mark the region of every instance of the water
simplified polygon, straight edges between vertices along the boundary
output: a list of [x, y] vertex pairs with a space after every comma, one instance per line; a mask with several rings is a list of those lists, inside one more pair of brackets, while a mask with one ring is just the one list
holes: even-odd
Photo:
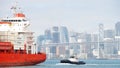
[[120, 68], [120, 60], [82, 60], [86, 62], [86, 64], [84, 65], [79, 65], [67, 64], [59, 63], [59, 60], [46, 60], [45, 62], [37, 65], [31, 66], [27, 66], [13, 67], [9, 67], [12, 68]]

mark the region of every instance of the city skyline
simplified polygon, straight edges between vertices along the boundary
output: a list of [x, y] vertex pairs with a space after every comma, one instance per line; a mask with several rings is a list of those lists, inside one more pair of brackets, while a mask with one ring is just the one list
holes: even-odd
[[[11, 13], [11, 7], [14, 6], [15, 2], [16, 1], [18, 2], [18, 6], [20, 6], [22, 11], [24, 12], [30, 21], [31, 25], [31, 30], [36, 33], [36, 36], [43, 34], [45, 29], [51, 26], [65, 26], [71, 30], [75, 31], [76, 32], [98, 32], [98, 26], [96, 26], [100, 23], [103, 23], [107, 29], [108, 28], [112, 29], [115, 27], [113, 26], [116, 22], [120, 21], [120, 13], [119, 15], [120, 9], [120, 1], [118, 0], [84, 0], [35, 0], [37, 1], [31, 0], [19, 0], [21, 1], [16, 0], [0, 0], [0, 9], [1, 13], [0, 14], [0, 18], [2, 18], [10, 15]], [[6, 14], [8, 15], [5, 15]]]
[[[117, 22], [114, 26], [115, 29], [110, 29], [104, 30], [104, 24], [100, 24], [98, 25], [99, 27], [99, 33], [95, 34], [91, 33], [86, 33], [86, 32], [84, 33], [80, 32], [82, 33], [76, 32], [69, 32], [69, 28], [68, 30], [67, 27], [59, 26], [61, 27], [55, 26], [51, 27], [50, 29], [46, 29], [43, 35], [39, 35], [37, 41], [39, 42], [37, 43], [40, 48], [39, 50], [43, 51], [41, 52], [46, 52], [49, 58], [62, 58], [67, 57], [71, 55], [76, 55], [80, 58], [89, 59], [101, 59], [99, 58], [104, 59], [116, 59], [120, 58], [120, 47], [119, 43], [120, 41], [120, 37], [119, 32], [120, 34], [120, 27], [119, 29], [120, 23], [120, 22]], [[62, 31], [61, 29], [62, 27]], [[68, 42], [67, 40], [68, 38]], [[62, 52], [61, 50], [62, 48]], [[61, 39], [63, 40], [60, 40]]]

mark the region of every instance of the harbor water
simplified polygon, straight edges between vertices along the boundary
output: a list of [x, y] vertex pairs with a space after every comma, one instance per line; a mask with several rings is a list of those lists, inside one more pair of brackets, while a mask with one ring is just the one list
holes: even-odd
[[18, 67], [20, 66], [16, 67], [9, 67], [12, 68], [120, 68], [120, 59], [118, 60], [81, 60], [86, 62], [86, 64], [84, 65], [78, 65], [70, 64], [60, 63], [60, 60], [47, 60], [43, 63], [32, 66], [22, 66]]

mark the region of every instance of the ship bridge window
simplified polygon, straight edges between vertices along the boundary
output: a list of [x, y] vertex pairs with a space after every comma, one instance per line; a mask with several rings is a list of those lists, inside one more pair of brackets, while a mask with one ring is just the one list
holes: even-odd
[[18, 22], [21, 22], [21, 20], [18, 20]]
[[10, 22], [14, 22], [14, 20], [9, 20]]
[[8, 20], [0, 20], [3, 22], [8, 22]]
[[28, 20], [23, 19], [24, 22]]
[[21, 22], [21, 20], [11, 20], [11, 22]]
[[0, 21], [7, 22], [21, 22], [21, 20], [2, 20]]

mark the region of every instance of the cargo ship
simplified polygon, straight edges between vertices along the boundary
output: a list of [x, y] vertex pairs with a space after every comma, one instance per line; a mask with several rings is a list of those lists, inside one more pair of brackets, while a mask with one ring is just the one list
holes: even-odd
[[34, 32], [31, 32], [29, 29], [30, 24], [28, 19], [26, 18], [25, 14], [23, 14], [20, 10], [20, 13], [15, 5], [15, 7], [10, 8], [14, 10], [13, 15], [13, 17], [9, 17], [3, 18], [0, 19], [0, 67], [9, 66], [25, 66], [34, 65], [44, 62], [46, 59], [46, 55], [45, 53], [37, 52], [37, 45], [34, 44], [35, 41]]

